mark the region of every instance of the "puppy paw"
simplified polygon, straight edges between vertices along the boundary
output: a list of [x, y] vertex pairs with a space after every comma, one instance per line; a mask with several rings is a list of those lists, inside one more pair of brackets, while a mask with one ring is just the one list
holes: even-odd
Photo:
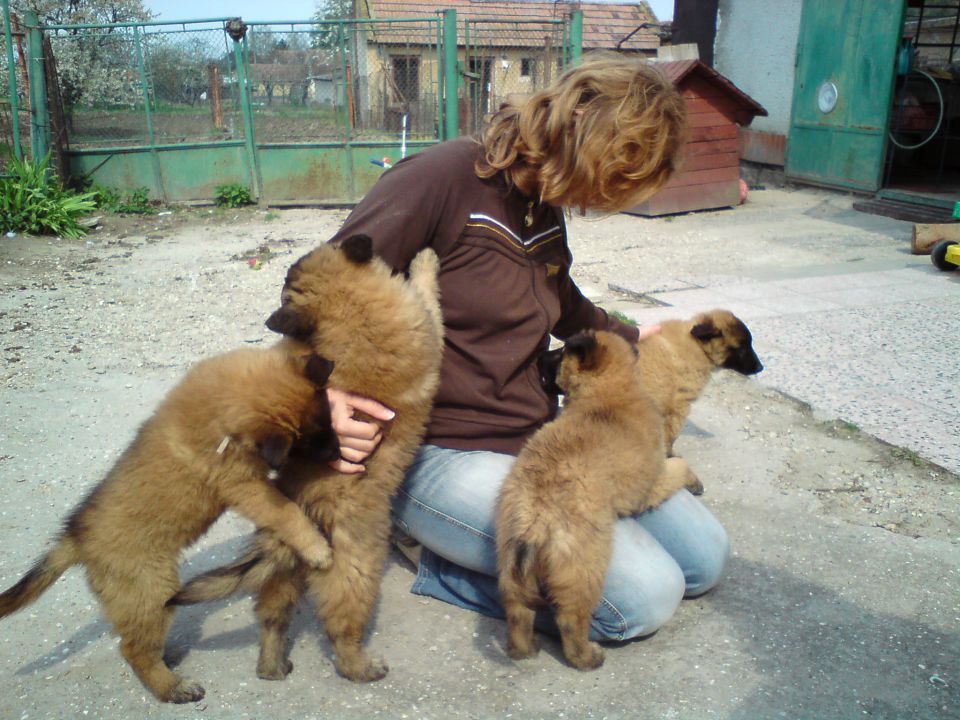
[[567, 657], [570, 664], [580, 670], [586, 671], [596, 669], [603, 665], [605, 658], [604, 650], [596, 643], [590, 642], [582, 651]]
[[315, 569], [322, 570], [329, 568], [332, 563], [333, 557], [332, 550], [329, 544], [325, 540], [308, 547], [302, 554], [302, 558], [306, 564]]
[[284, 658], [275, 663], [258, 662], [257, 669], [257, 676], [262, 679], [267, 680], [283, 680], [293, 671], [293, 663], [288, 659]]
[[350, 680], [356, 682], [371, 682], [379, 680], [386, 676], [389, 670], [387, 664], [381, 659], [371, 659], [367, 664], [360, 667], [348, 667], [344, 665], [338, 664], [337, 669], [340, 674]]
[[205, 695], [205, 689], [197, 683], [187, 681], [181, 679], [169, 692], [163, 699], [163, 701], [180, 704], [194, 702], [201, 700]]
[[540, 650], [540, 643], [535, 639], [528, 642], [508, 642], [507, 649], [508, 656], [516, 660], [531, 658], [536, 656]]
[[700, 479], [690, 471], [688, 478], [686, 486], [685, 486], [688, 491], [694, 495], [698, 496], [703, 494], [705, 490], [704, 486]]

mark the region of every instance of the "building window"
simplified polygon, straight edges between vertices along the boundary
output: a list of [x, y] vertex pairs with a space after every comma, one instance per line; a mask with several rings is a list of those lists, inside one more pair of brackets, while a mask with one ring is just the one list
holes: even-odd
[[522, 58], [520, 62], [520, 76], [526, 78], [531, 78], [533, 74], [535, 65], [535, 60], [532, 58]]
[[420, 90], [419, 76], [420, 60], [418, 56], [392, 56], [392, 77], [393, 83], [392, 87], [395, 101], [405, 104], [418, 101]]

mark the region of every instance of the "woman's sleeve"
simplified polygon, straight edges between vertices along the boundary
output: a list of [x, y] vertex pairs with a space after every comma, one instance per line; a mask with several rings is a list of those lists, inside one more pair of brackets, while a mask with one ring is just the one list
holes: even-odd
[[419, 250], [431, 245], [441, 220], [441, 213], [445, 203], [444, 184], [436, 180], [437, 164], [431, 156], [422, 157], [416, 153], [387, 170], [353, 210], [331, 242], [360, 233], [372, 237], [374, 252], [396, 271], [405, 272], [410, 262]]

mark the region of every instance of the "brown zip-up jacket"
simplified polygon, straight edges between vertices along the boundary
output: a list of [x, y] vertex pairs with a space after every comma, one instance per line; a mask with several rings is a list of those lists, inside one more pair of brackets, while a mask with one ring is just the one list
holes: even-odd
[[[501, 175], [485, 180], [477, 177], [473, 168], [480, 147], [474, 139], [462, 138], [436, 145], [403, 160], [387, 171], [349, 216], [333, 240], [361, 233], [371, 236], [376, 253], [398, 271], [405, 271], [415, 254], [424, 247], [432, 247], [440, 258], [439, 282], [445, 329], [445, 346], [439, 389], [425, 441], [454, 449], [518, 453], [525, 440], [556, 412], [556, 401], [542, 390], [536, 361], [552, 335], [562, 340], [586, 328], [613, 330], [636, 342], [638, 329], [620, 323], [584, 298], [568, 274], [571, 262], [562, 210], [553, 206], [533, 203], [515, 190], [509, 192]], [[533, 222], [524, 222], [529, 212]]]

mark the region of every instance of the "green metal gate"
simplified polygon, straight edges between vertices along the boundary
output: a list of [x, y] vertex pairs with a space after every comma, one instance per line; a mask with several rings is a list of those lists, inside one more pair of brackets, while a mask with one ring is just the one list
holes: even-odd
[[[146, 186], [150, 197], [166, 201], [211, 201], [219, 184], [244, 184], [263, 205], [353, 203], [371, 187], [386, 167], [410, 153], [462, 133], [473, 133], [507, 93], [536, 91], [552, 75], [580, 56], [581, 13], [537, 23], [472, 20], [459, 39], [456, 12], [450, 8], [427, 16], [409, 18], [251, 22], [228, 18], [85, 25], [39, 25], [35, 15], [27, 20], [29, 34], [48, 39], [50, 52], [31, 49], [31, 96], [44, 96], [44, 60], [56, 59], [57, 97], [62, 97], [69, 175], [102, 185], [125, 190]], [[497, 58], [497, 93], [481, 107], [471, 64], [480, 47], [485, 55]], [[34, 154], [45, 152], [47, 128], [39, 104], [34, 113]], [[461, 113], [472, 112], [473, 123], [460, 123]], [[507, 87], [507, 77], [520, 79], [517, 87]]]
[[874, 191], [880, 187], [894, 82], [896, 52], [903, 23], [905, 0], [804, 0], [797, 54], [797, 66], [786, 160], [787, 177], [829, 186]]

